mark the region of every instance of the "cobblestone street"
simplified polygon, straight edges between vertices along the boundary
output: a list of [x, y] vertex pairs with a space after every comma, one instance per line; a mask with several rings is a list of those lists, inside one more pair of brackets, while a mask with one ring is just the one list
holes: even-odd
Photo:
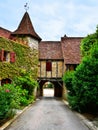
[[19, 117], [7, 128], [5, 129], [8, 130], [89, 130], [89, 128], [87, 128], [79, 117], [73, 112], [59, 99], [51, 97], [45, 97], [40, 100], [39, 100], [35, 103], [29, 108]]

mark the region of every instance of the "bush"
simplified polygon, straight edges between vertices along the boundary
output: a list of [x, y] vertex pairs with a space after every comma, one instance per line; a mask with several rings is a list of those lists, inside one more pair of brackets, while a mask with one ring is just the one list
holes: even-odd
[[74, 88], [76, 91], [77, 97], [79, 101], [79, 105], [85, 108], [83, 109], [86, 111], [90, 110], [91, 111], [97, 111], [98, 107], [98, 45], [96, 44], [91, 50], [90, 55], [89, 57], [85, 57], [82, 62], [77, 69], [75, 73], [73, 82]]
[[20, 77], [18, 77], [14, 78], [13, 82], [17, 88], [18, 85], [19, 87], [18, 88], [19, 90], [18, 91], [20, 94], [20, 104], [23, 105], [27, 105], [33, 102], [35, 98], [34, 95], [34, 91], [37, 86], [38, 88], [38, 85], [37, 80], [36, 82], [33, 78], [32, 80], [31, 73], [30, 72], [26, 73], [28, 72], [22, 72]]
[[4, 119], [10, 118], [15, 115], [16, 108], [17, 109], [18, 109], [22, 106], [26, 106], [34, 101], [35, 97], [34, 96], [34, 91], [35, 87], [37, 87], [38, 86], [37, 81], [33, 80], [28, 73], [23, 74], [21, 77], [16, 77], [13, 82], [12, 84], [6, 84], [0, 87], [0, 121]]
[[97, 112], [98, 110], [98, 45], [94, 45], [92, 49], [90, 51], [90, 56], [88, 56], [84, 57], [80, 65], [79, 65], [73, 75], [71, 72], [65, 74], [64, 78], [63, 78], [67, 88], [69, 91], [68, 96], [68, 100], [71, 107], [71, 108], [76, 110], [80, 112]]
[[13, 116], [14, 116], [15, 112], [14, 110], [15, 108], [19, 108], [19, 100], [18, 96], [17, 91], [14, 86], [13, 84], [7, 84], [5, 85], [0, 87], [0, 120], [3, 119], [9, 118]]
[[[79, 112], [97, 112], [98, 110], [98, 76], [96, 72], [98, 71], [98, 68], [97, 70], [98, 63], [94, 64], [92, 64], [92, 62], [90, 58], [88, 59], [85, 58], [82, 63], [78, 66], [75, 72], [68, 72], [64, 75], [63, 79], [65, 83], [66, 87], [68, 91], [67, 97], [70, 107], [75, 110]], [[95, 70], [95, 66], [97, 67], [96, 69]], [[90, 63], [91, 61], [91, 65]], [[95, 71], [95, 75], [94, 73]]]
[[17, 85], [22, 87], [22, 89], [24, 89], [28, 91], [28, 95], [33, 95], [34, 89], [39, 86], [38, 85], [37, 81], [36, 81], [33, 79], [32, 78], [30, 75], [30, 73], [24, 73], [22, 76], [18, 77], [17, 76], [14, 80], [14, 85], [15, 83], [17, 87]]
[[70, 95], [74, 95], [74, 91], [72, 83], [73, 78], [74, 74], [74, 71], [68, 71], [64, 74], [63, 79], [63, 80], [67, 89], [68, 89], [68, 94]]
[[28, 99], [29, 101], [28, 91], [24, 89], [21, 88], [21, 86], [16, 86], [16, 87], [18, 94], [19, 98], [20, 106], [26, 106], [30, 103], [29, 102]]
[[66, 73], [63, 79], [65, 83], [67, 88], [69, 91], [68, 96], [68, 100], [71, 107], [71, 108], [76, 110], [80, 112], [98, 112], [98, 26], [96, 31], [97, 32], [93, 34], [88, 36], [83, 40], [81, 45], [82, 55], [83, 56], [81, 64], [77, 67], [75, 72], [74, 73], [72, 77], [71, 73]]

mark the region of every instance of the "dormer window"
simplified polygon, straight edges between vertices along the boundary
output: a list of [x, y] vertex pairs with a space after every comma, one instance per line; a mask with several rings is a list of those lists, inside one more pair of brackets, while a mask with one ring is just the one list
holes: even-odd
[[1, 50], [0, 51], [0, 61], [4, 62], [3, 61], [9, 62], [13, 62], [11, 63], [15, 62], [15, 53], [13, 52], [7, 51], [3, 49]]

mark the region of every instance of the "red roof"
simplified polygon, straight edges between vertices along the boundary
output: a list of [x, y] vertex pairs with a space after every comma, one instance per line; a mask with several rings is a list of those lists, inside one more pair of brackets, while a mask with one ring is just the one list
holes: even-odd
[[63, 59], [62, 51], [61, 46], [61, 42], [57, 41], [43, 41], [39, 43], [39, 59], [44, 60], [53, 59], [51, 60], [55, 59], [56, 60]]
[[35, 31], [31, 21], [28, 13], [26, 12], [23, 17], [17, 29], [18, 30], [16, 30], [11, 34], [14, 35], [18, 35], [16, 34], [21, 35], [23, 34], [24, 35], [29, 35], [36, 39], [40, 41], [41, 39]]
[[81, 60], [80, 49], [80, 43], [83, 38], [81, 37], [64, 37], [61, 39], [62, 49], [63, 55], [65, 63], [66, 64], [79, 64]]
[[0, 36], [6, 38], [10, 38], [11, 31], [8, 30], [1, 27], [0, 28]]

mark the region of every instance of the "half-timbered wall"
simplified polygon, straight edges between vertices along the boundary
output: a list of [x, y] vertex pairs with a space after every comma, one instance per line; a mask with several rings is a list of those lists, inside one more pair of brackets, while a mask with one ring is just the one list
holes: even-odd
[[[38, 77], [43, 78], [61, 78], [64, 72], [64, 62], [62, 61], [48, 61], [49, 62], [51, 62], [51, 68], [52, 66], [51, 70], [50, 67], [48, 70], [47, 68], [47, 61], [40, 61], [39, 60], [38, 71]], [[50, 72], [49, 70], [50, 69]]]

